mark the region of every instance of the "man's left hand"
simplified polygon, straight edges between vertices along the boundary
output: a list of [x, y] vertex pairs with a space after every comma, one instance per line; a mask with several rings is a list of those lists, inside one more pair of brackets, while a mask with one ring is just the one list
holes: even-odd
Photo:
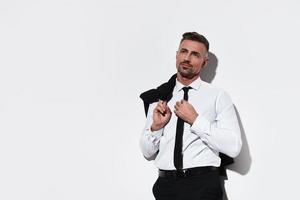
[[184, 100], [183, 100], [176, 102], [176, 103], [174, 107], [175, 108], [174, 113], [179, 117], [191, 125], [193, 124], [196, 119], [198, 115], [198, 114], [192, 105], [188, 102]]

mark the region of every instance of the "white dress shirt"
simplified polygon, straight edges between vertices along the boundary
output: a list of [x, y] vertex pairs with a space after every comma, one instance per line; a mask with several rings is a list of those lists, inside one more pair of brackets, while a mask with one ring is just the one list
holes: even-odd
[[[234, 107], [228, 94], [222, 90], [211, 85], [199, 78], [189, 85], [191, 88], [188, 93], [189, 98], [188, 102], [193, 106], [198, 114], [198, 116], [192, 126], [185, 122], [184, 127], [182, 151], [183, 153], [183, 169], [202, 166], [220, 166], [221, 159], [219, 157], [219, 151], [231, 157], [235, 157], [239, 154], [242, 145], [240, 129]], [[170, 121], [162, 129], [152, 132], [150, 128], [152, 124], [153, 111], [157, 104], [157, 102], [150, 104], [145, 127], [140, 140], [140, 146], [143, 154], [148, 160], [155, 159], [155, 164], [159, 169], [170, 170], [176, 169], [173, 162], [176, 131], [177, 116], [174, 112], [174, 105], [183, 98], [184, 93], [182, 89], [185, 86], [176, 80], [176, 84], [173, 91], [173, 98], [167, 103], [172, 112]]]

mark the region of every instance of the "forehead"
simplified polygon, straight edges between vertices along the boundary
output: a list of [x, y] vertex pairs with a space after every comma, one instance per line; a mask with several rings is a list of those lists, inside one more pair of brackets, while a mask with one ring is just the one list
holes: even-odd
[[183, 40], [181, 44], [179, 45], [179, 49], [183, 49], [183, 48], [188, 50], [190, 51], [194, 51], [204, 53], [206, 52], [206, 48], [204, 44], [196, 41], [188, 40]]

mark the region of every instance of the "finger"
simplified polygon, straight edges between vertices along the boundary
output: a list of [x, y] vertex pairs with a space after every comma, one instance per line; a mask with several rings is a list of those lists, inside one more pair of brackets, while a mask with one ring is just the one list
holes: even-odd
[[175, 105], [179, 107], [181, 105], [181, 101], [178, 101], [178, 103], [177, 101]]
[[174, 110], [175, 115], [178, 116], [179, 116], [180, 112], [178, 110]]
[[183, 100], [183, 104], [189, 104], [189, 102], [185, 100]]
[[156, 108], [157, 110], [157, 111], [163, 115], [165, 115], [166, 111], [167, 110], [163, 107], [159, 105], [158, 104]]
[[177, 112], [179, 110], [179, 106], [176, 104], [174, 107]]
[[159, 106], [163, 106], [163, 101], [161, 100], [159, 100], [158, 104]]
[[163, 106], [165, 110], [166, 112], [168, 108], [169, 108], [166, 101], [164, 101]]
[[165, 112], [165, 109], [163, 107], [159, 106], [156, 107], [158, 108], [156, 108], [158, 112], [163, 113]]
[[165, 112], [166, 108], [165, 103], [163, 102], [161, 102], [160, 106]]
[[168, 112], [166, 111], [170, 110], [169, 106], [166, 104], [164, 107], [165, 111]]
[[154, 111], [154, 113], [160, 113], [159, 109], [155, 108]]
[[167, 108], [167, 102], [165, 101], [159, 100], [161, 101], [160, 105], [166, 112]]

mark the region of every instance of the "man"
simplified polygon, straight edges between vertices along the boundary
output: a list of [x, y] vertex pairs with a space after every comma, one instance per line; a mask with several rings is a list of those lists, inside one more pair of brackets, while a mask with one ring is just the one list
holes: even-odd
[[219, 177], [219, 168], [221, 163], [220, 152], [234, 158], [239, 154], [242, 144], [239, 126], [234, 107], [228, 94], [222, 90], [202, 81], [199, 75], [208, 62], [209, 43], [205, 37], [195, 32], [188, 32], [183, 34], [176, 56], [176, 62], [177, 74], [172, 77], [169, 81], [156, 89], [150, 90], [142, 94], [141, 97], [144, 101], [145, 109], [147, 116], [146, 124], [140, 140], [140, 144], [143, 155], [149, 160], [155, 159], [155, 164], [159, 170], [159, 176], [153, 187], [153, 194], [157, 200], [222, 200], [222, 190]]

